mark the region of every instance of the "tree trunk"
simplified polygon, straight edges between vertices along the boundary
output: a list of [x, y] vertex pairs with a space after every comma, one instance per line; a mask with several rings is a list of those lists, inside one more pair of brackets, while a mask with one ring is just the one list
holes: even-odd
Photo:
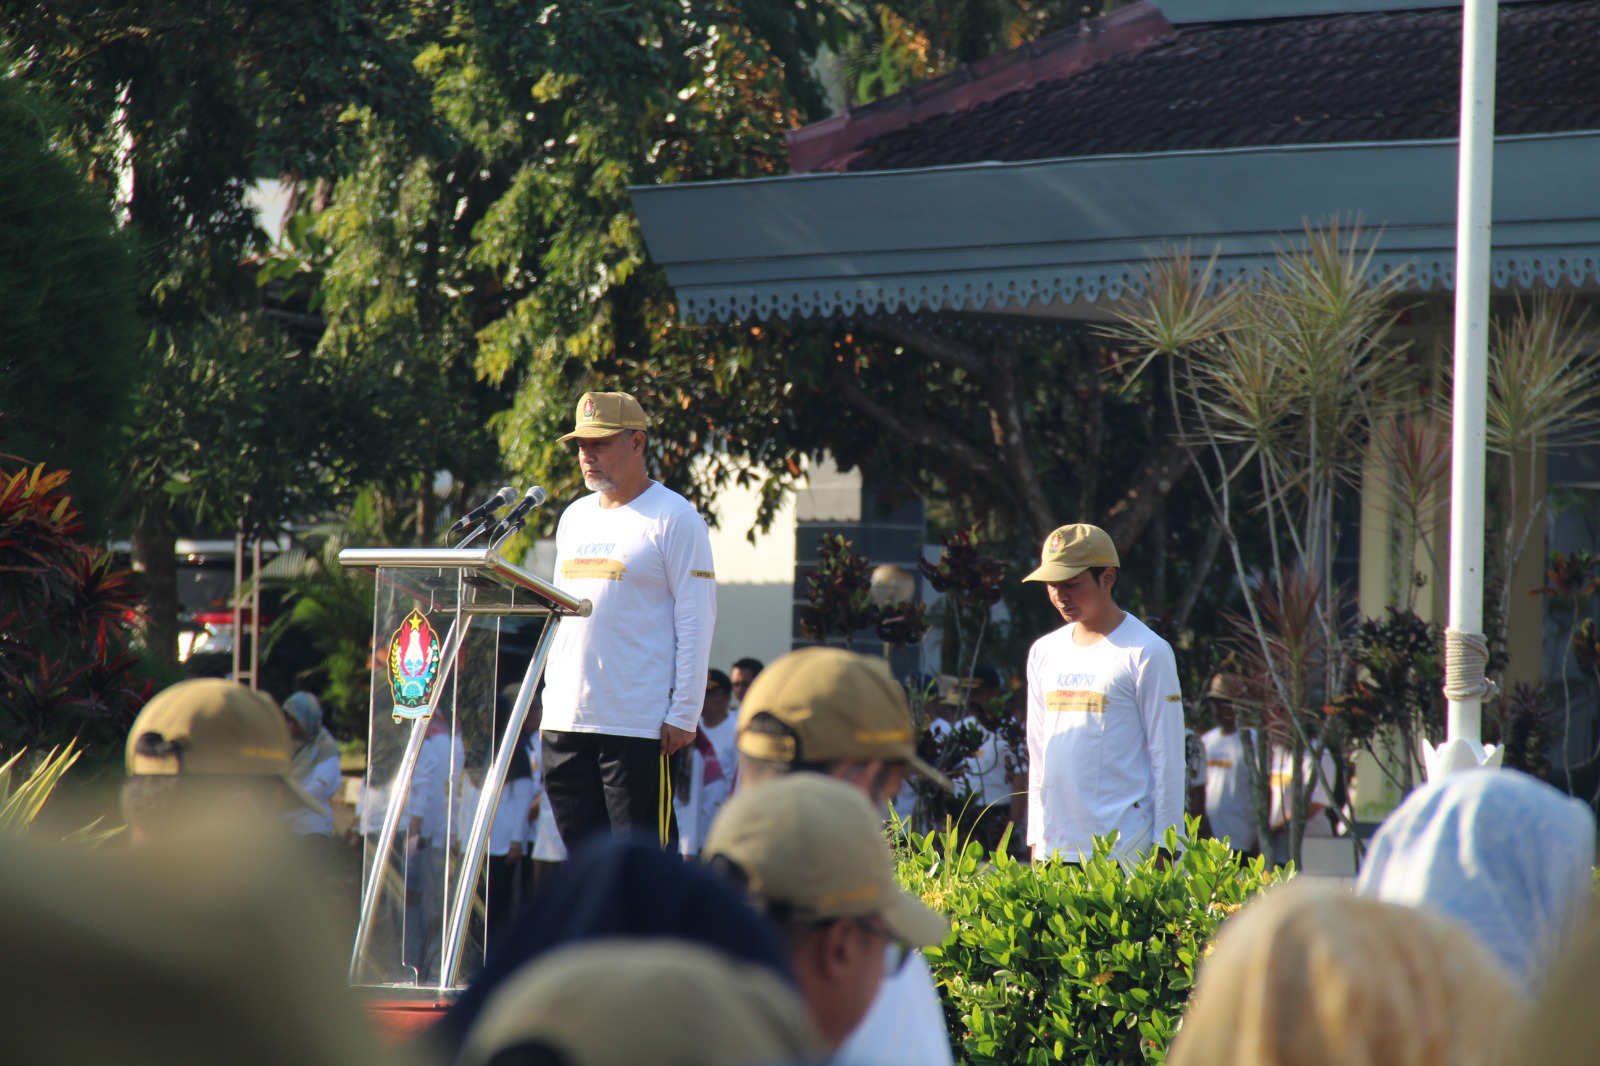
[[133, 565], [143, 576], [144, 654], [163, 667], [175, 670], [178, 665], [178, 599], [175, 537], [170, 510], [165, 495], [158, 491], [142, 494], [139, 499], [132, 540]]
[[1175, 435], [1168, 433], [1152, 446], [1132, 485], [1120, 500], [1108, 509], [1103, 525], [1120, 553], [1128, 552], [1143, 534], [1155, 516], [1165, 505], [1165, 498], [1189, 468], [1191, 456], [1189, 451]]

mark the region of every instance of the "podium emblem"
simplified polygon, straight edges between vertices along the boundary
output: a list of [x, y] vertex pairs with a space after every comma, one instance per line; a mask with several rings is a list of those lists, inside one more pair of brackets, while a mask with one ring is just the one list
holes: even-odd
[[439, 638], [423, 614], [413, 609], [394, 634], [389, 645], [389, 669], [394, 705], [393, 719], [397, 723], [404, 719], [415, 719], [425, 716], [439, 671]]

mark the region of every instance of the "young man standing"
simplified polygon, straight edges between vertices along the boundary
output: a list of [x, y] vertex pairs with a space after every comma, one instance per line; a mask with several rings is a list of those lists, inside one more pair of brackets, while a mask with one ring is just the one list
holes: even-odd
[[1115, 603], [1114, 589], [1121, 560], [1107, 532], [1093, 525], [1074, 524], [1055, 529], [1044, 542], [1040, 565], [1022, 580], [1046, 583], [1050, 601], [1067, 624], [1033, 643], [1027, 662], [1027, 736], [1029, 752], [1028, 839], [1035, 861], [1054, 857], [1077, 862], [1092, 852], [1094, 837], [1120, 833], [1114, 855], [1130, 861], [1160, 841], [1168, 827], [1182, 827], [1185, 780], [1183, 703], [1171, 646]]
[[646, 468], [646, 418], [638, 402], [627, 393], [586, 393], [577, 404], [575, 429], [560, 440], [576, 440], [584, 483], [593, 492], [569, 505], [558, 524], [555, 585], [592, 603], [591, 616], [562, 618], [547, 667], [541, 737], [546, 794], [564, 843], [570, 848], [596, 832], [639, 829], [658, 834], [664, 849], [677, 847], [677, 831], [672, 802], [666, 801], [667, 758], [692, 742], [700, 719], [716, 608], [714, 573], [707, 525], [684, 497], [649, 478]]

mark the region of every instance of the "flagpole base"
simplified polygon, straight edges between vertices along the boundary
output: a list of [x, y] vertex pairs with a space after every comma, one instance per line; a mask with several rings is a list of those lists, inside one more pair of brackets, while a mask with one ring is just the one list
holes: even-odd
[[1504, 746], [1475, 744], [1467, 740], [1458, 738], [1444, 742], [1435, 749], [1424, 740], [1419, 742], [1419, 748], [1429, 782], [1440, 781], [1447, 774], [1463, 770], [1478, 769], [1497, 769], [1501, 767], [1504, 755]]

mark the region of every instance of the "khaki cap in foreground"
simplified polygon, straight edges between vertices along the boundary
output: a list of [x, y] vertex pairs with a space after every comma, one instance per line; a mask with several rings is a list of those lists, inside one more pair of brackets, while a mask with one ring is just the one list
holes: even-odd
[[1096, 567], [1120, 567], [1118, 553], [1110, 536], [1100, 527], [1088, 524], [1071, 524], [1057, 528], [1046, 538], [1041, 553], [1041, 564], [1021, 580], [1048, 582], [1071, 580], [1088, 569]]
[[626, 430], [647, 430], [647, 422], [642, 407], [631, 394], [619, 392], [588, 392], [581, 397], [576, 406], [575, 415], [575, 429], [557, 440], [563, 442], [581, 438], [589, 439], [607, 437]]
[[[305, 791], [292, 774], [293, 744], [281, 711], [272, 698], [228, 680], [195, 678], [164, 689], [141, 710], [129, 732], [125, 750], [127, 775], [167, 775], [266, 776], [279, 778], [302, 803], [321, 814], [328, 808]], [[170, 749], [167, 755], [140, 752], [140, 738], [153, 733], [155, 744]]]
[[288, 839], [269, 833], [257, 835], [220, 812], [204, 833], [127, 848], [114, 845], [95, 850], [0, 838], [0, 938], [14, 969], [0, 1013], [5, 1025], [5, 1061], [40, 1066], [115, 1063], [119, 1066], [290, 1066], [398, 1066], [425, 1061], [404, 1047], [383, 1048], [344, 978], [349, 954], [337, 948], [343, 929], [324, 905], [319, 872]]
[[768, 969], [736, 962], [699, 944], [667, 939], [620, 939], [579, 944], [544, 955], [518, 971], [489, 1000], [466, 1040], [459, 1066], [483, 1066], [502, 1050], [525, 1044], [546, 1045], [572, 1066], [772, 1066], [817, 1061], [821, 1049], [799, 996]]
[[[818, 647], [788, 653], [763, 670], [751, 684], [739, 709], [738, 750], [754, 758], [787, 763], [814, 763], [836, 761], [905, 761], [918, 774], [951, 791], [950, 779], [917, 756], [913, 721], [903, 688], [892, 678], [885, 663], [841, 649]], [[794, 739], [749, 732], [750, 721], [759, 713], [770, 714], [797, 732]]]
[[939, 944], [950, 927], [945, 918], [899, 888], [893, 875], [894, 863], [883, 834], [882, 823], [864, 795], [854, 787], [818, 774], [804, 773], [785, 776], [748, 789], [731, 798], [714, 821], [703, 850], [704, 860], [720, 856], [745, 874], [747, 890], [787, 916], [809, 921], [878, 915], [894, 935], [917, 947]]

